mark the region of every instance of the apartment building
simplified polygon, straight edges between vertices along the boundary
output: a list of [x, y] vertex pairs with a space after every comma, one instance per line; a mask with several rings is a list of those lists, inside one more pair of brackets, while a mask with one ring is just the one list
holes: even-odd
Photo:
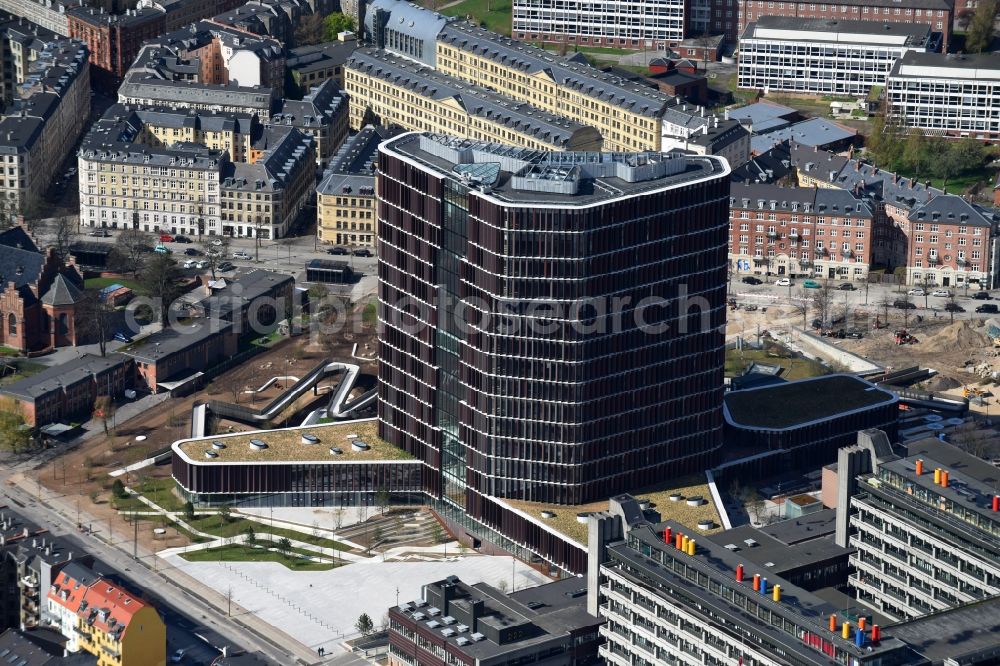
[[909, 51], [926, 52], [935, 50], [938, 45], [929, 25], [918, 23], [888, 23], [869, 21], [806, 19], [777, 16], [763, 16], [748, 26], [741, 36], [738, 75], [738, 87], [763, 91], [847, 95], [865, 97], [873, 86], [883, 86], [888, 74], [897, 60]]
[[1000, 266], [1000, 212], [970, 203], [958, 195], [941, 195], [913, 210], [901, 228], [907, 239], [907, 284], [930, 284], [952, 287], [978, 283], [982, 285], [995, 284]]
[[139, 0], [134, 9], [141, 10], [148, 7], [165, 13], [165, 31], [172, 32], [189, 25], [232, 9], [242, 4], [243, 0]]
[[353, 37], [347, 41], [336, 41], [298, 47], [288, 50], [286, 65], [295, 83], [302, 89], [307, 89], [318, 85], [327, 80], [332, 80], [341, 88], [345, 86], [344, 73], [344, 65], [358, 45]]
[[376, 179], [375, 166], [379, 144], [396, 135], [398, 131], [384, 127], [368, 126], [346, 141], [330, 163], [317, 189], [317, 232], [320, 241], [337, 245], [375, 248], [377, 239], [376, 200], [375, 191]]
[[49, 32], [22, 27], [6, 31], [4, 37], [13, 58], [4, 64], [4, 69], [11, 67], [10, 85], [5, 91], [8, 103], [0, 123], [0, 206], [6, 214], [25, 213], [34, 214], [33, 207], [43, 199], [55, 172], [53, 165], [61, 164], [73, 149], [89, 115], [90, 103], [90, 67], [87, 61], [87, 48], [81, 42], [64, 38], [53, 38]]
[[[890, 267], [906, 267], [907, 284], [924, 284], [925, 273], [931, 272], [934, 283], [942, 286], [992, 289], [998, 284], [997, 215], [995, 210], [965, 202], [960, 198], [924, 183], [882, 170], [856, 159], [793, 144], [789, 154], [800, 186], [846, 190], [867, 203], [875, 215], [872, 257], [875, 262]], [[937, 231], [934, 235], [929, 232], [932, 223]], [[935, 257], [932, 264], [927, 256]]]
[[345, 83], [350, 105], [350, 126], [357, 130], [368, 124], [397, 125], [406, 129], [456, 135], [479, 141], [488, 141], [541, 150], [582, 150], [599, 151], [602, 147], [601, 135], [596, 129], [523, 102], [517, 102], [485, 87], [470, 85], [400, 57], [370, 48], [361, 48], [355, 51], [345, 66]]
[[315, 151], [312, 137], [306, 136], [293, 127], [256, 127], [253, 116], [230, 118], [220, 115], [158, 109], [131, 110], [119, 105], [111, 107], [85, 137], [78, 157], [82, 227], [139, 228], [145, 231], [199, 236], [226, 235], [276, 239], [284, 235], [314, 190]]
[[[534, 527], [527, 517], [497, 503], [498, 498], [573, 505], [671, 477], [704, 470], [721, 446], [722, 341], [716, 329], [725, 316], [725, 244], [730, 168], [721, 158], [649, 153], [544, 152], [428, 134], [408, 133], [381, 144], [377, 174], [379, 266], [379, 435], [425, 463], [424, 482], [441, 507], [473, 535], [487, 525], [560, 567], [582, 571], [581, 550]], [[559, 323], [546, 334], [534, 331], [530, 317], [488, 298], [481, 316], [508, 318], [517, 336], [474, 331], [459, 324], [455, 310], [460, 299], [497, 292], [501, 283], [514, 301], [566, 303], [581, 299], [668, 297], [682, 283], [688, 296], [709, 303], [697, 323], [672, 309], [662, 315], [671, 323], [654, 333], [641, 329], [643, 319], [626, 315], [609, 338], [596, 330], [580, 331], [571, 324], [572, 313], [554, 315]], [[411, 326], [400, 305], [421, 309], [426, 326]], [[570, 344], [579, 352], [572, 360], [556, 360]], [[510, 264], [496, 258], [510, 253], [526, 258]], [[579, 262], [591, 262], [595, 269], [578, 274]], [[612, 367], [621, 380], [603, 381]], [[565, 242], [568, 228], [578, 240]]]
[[95, 656], [101, 666], [130, 666], [134, 664], [147, 664], [151, 666], [166, 666], [166, 628], [155, 607], [110, 580], [95, 574], [87, 568], [74, 563], [66, 566], [48, 592], [48, 602], [52, 615], [60, 619], [56, 628], [68, 638], [67, 649], [72, 652], [84, 651]]
[[311, 200], [316, 187], [314, 140], [293, 127], [272, 126], [265, 129], [262, 141], [266, 144], [260, 157], [251, 163], [226, 161], [221, 172], [219, 222], [223, 236], [277, 239], [285, 236], [305, 205]]
[[[942, 33], [942, 49], [947, 50], [952, 33], [955, 7], [953, 0], [828, 0], [824, 3], [811, 0], [734, 0], [738, 5], [738, 21], [722, 23], [721, 9], [714, 10], [713, 27], [717, 30], [726, 25], [732, 25], [726, 29], [727, 39], [736, 42], [750, 24], [765, 16], [777, 16], [801, 19], [819, 19], [845, 21], [870, 21], [882, 23], [928, 24], [932, 32]], [[727, 17], [734, 9], [727, 5], [726, 12]]]
[[301, 100], [284, 99], [277, 111], [267, 123], [272, 126], [293, 127], [303, 134], [312, 137], [316, 155], [316, 164], [319, 169], [323, 169], [347, 137], [349, 126], [349, 105], [346, 97], [335, 81], [328, 79], [312, 88]]
[[[684, 0], [653, 0], [640, 5], [624, 0], [603, 0], [578, 6], [555, 0], [514, 0], [512, 10], [512, 35], [515, 39], [534, 42], [564, 43], [573, 45], [662, 51], [676, 46], [684, 39], [686, 32], [686, 13], [689, 3]], [[691, 3], [702, 8], [702, 14], [706, 13], [708, 3]]]
[[[376, 67], [388, 72], [405, 60], [435, 71], [441, 77], [429, 82], [406, 73], [402, 79], [415, 81], [421, 95], [442, 94], [446, 84], [450, 95], [459, 99], [470, 83], [492, 92], [499, 110], [477, 102], [489, 116], [499, 114], [505, 124], [515, 121], [506, 117], [506, 110], [529, 104], [532, 115], [542, 113], [597, 130], [602, 139], [602, 151], [667, 151], [675, 148], [695, 150], [703, 154], [724, 156], [736, 166], [749, 159], [749, 142], [734, 122], [708, 113], [706, 109], [592, 67], [580, 54], [561, 57], [529, 44], [507, 38], [470, 23], [457, 21], [399, 0], [377, 0], [367, 9], [364, 40], [381, 50]], [[364, 104], [375, 104], [384, 91], [358, 85], [352, 90], [348, 80], [348, 90], [352, 97], [352, 128], [375, 120], [364, 118]], [[514, 143], [493, 130], [487, 140]], [[433, 130], [461, 134], [445, 125]], [[406, 112], [423, 113], [420, 106], [410, 107]], [[568, 146], [564, 150], [582, 149]]]
[[90, 51], [90, 60], [94, 68], [94, 83], [111, 94], [135, 58], [144, 42], [162, 35], [166, 30], [165, 13], [153, 8], [130, 9], [120, 14], [109, 13], [103, 10], [88, 6], [80, 6], [67, 11], [67, 19], [70, 36], [87, 44]]
[[64, 37], [70, 36], [67, 11], [80, 5], [76, 0], [69, 0], [65, 2], [58, 0], [0, 0], [0, 10], [25, 20], [44, 29]]
[[738, 273], [771, 274], [793, 277], [817, 277], [844, 280], [865, 280], [872, 265], [876, 218], [869, 204], [855, 197], [850, 191], [809, 187], [782, 187], [771, 184], [733, 183], [730, 195], [730, 223], [729, 256], [733, 270]]
[[188, 144], [199, 144], [219, 153], [227, 152], [233, 161], [249, 161], [252, 151], [252, 142], [263, 131], [253, 115], [244, 114], [207, 112], [194, 110], [177, 110], [161, 107], [141, 107], [133, 110], [123, 105], [114, 105], [105, 113], [105, 117], [123, 117], [134, 114], [140, 125], [136, 143], [167, 148], [173, 148]]
[[230, 26], [248, 33], [271, 37], [287, 46], [292, 46], [295, 42], [295, 29], [305, 17], [315, 14], [325, 16], [339, 9], [339, 5], [329, 0], [250, 0], [213, 17], [213, 22]]
[[950, 137], [971, 137], [983, 140], [995, 140], [1000, 137], [1000, 119], [993, 110], [1000, 101], [1000, 55], [993, 53], [963, 55], [959, 54], [915, 53], [908, 53], [896, 63], [888, 76], [885, 91], [888, 114], [903, 126], [918, 128], [928, 133]]
[[848, 510], [848, 546], [857, 549], [850, 559], [854, 570], [849, 581], [859, 600], [895, 621], [916, 618], [1000, 594], [1000, 499], [995, 486], [996, 467], [947, 443], [936, 440], [923, 440], [909, 444], [906, 456], [875, 456], [873, 452], [857, 451], [867, 459], [848, 501], [840, 503], [838, 510]]
[[126, 73], [118, 90], [118, 102], [125, 104], [235, 113], [249, 113], [264, 121], [270, 117], [273, 105], [284, 96], [284, 56], [281, 44], [273, 39], [261, 37], [207, 21], [201, 21], [186, 29], [164, 35], [144, 45]]
[[579, 579], [571, 577], [507, 594], [485, 583], [466, 584], [453, 575], [446, 579], [423, 586], [421, 599], [403, 603], [389, 609], [389, 666], [437, 666], [442, 663], [502, 666], [514, 664], [543, 663], [549, 666], [587, 666], [600, 663], [597, 653], [599, 619], [587, 613], [585, 589]]
[[606, 620], [599, 630], [604, 640], [598, 653], [611, 666], [634, 666], [638, 664], [733, 664], [827, 666], [838, 664], [870, 665], [914, 663], [904, 642], [885, 635], [877, 624], [861, 624], [844, 616], [845, 607], [799, 587], [770, 569], [745, 558], [742, 551], [756, 546], [755, 538], [723, 544], [703, 536], [674, 521], [660, 522], [654, 511], [650, 516], [628, 495], [612, 499], [608, 511], [593, 515], [589, 528], [588, 611]]

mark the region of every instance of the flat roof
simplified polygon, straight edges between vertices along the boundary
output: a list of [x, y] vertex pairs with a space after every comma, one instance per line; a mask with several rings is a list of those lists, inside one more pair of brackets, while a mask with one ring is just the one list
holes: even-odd
[[[648, 499], [652, 509], [660, 513], [662, 520], [675, 520], [694, 527], [702, 520], [711, 520], [714, 528], [700, 531], [701, 534], [710, 534], [721, 530], [721, 519], [712, 500], [710, 490], [704, 477], [699, 476], [684, 478], [628, 492], [638, 500]], [[583, 513], [596, 513], [607, 511], [610, 497], [605, 499], [581, 505], [561, 505], [502, 498], [491, 498], [496, 502], [515, 510], [533, 522], [552, 532], [586, 547], [588, 539], [588, 525], [577, 520], [577, 515]], [[686, 499], [700, 496], [704, 502], [697, 506], [688, 506]], [[552, 512], [554, 517], [545, 519], [541, 515], [543, 511]], [[681, 498], [677, 501], [671, 501], [670, 496], [676, 493]]]
[[904, 641], [925, 658], [936, 664], [944, 662], [961, 664], [976, 663], [987, 663], [985, 658], [992, 656], [995, 660], [1000, 654], [1000, 596], [923, 616], [885, 629], [884, 634]]
[[[931, 37], [931, 27], [929, 23], [908, 23], [881, 21], [849, 20], [776, 16], [762, 16], [747, 28], [755, 26], [756, 30], [748, 29], [744, 34], [744, 38], [773, 39], [796, 41], [804, 40], [813, 41], [826, 41], [842, 43], [855, 43], [871, 36], [874, 40], [870, 43], [891, 46], [906, 46], [917, 47], [926, 43]], [[822, 37], [822, 33], [827, 33], [830, 37]], [[779, 34], [784, 31], [788, 31], [787, 35]], [[777, 30], [778, 34], [768, 32]]]
[[[378, 437], [378, 420], [367, 419], [273, 430], [248, 430], [241, 432], [213, 435], [200, 438], [179, 440], [172, 445], [173, 450], [181, 454], [190, 464], [209, 465], [245, 463], [282, 463], [295, 462], [354, 463], [417, 460], [413, 456]], [[351, 443], [356, 440], [362, 441], [370, 447], [364, 451], [354, 451]], [[265, 442], [267, 447], [259, 450], [251, 446], [251, 439]], [[318, 443], [304, 443], [302, 435], [312, 435], [318, 438]], [[335, 446], [343, 453], [334, 455], [329, 450]], [[210, 459], [204, 454], [212, 450], [217, 456]], [[221, 442], [225, 448], [213, 448], [213, 442]]]
[[[665, 528], [688, 535], [692, 533], [691, 527], [671, 520], [654, 526], [650, 524], [632, 528], [628, 535], [629, 541], [634, 537], [654, 551], [663, 551], [670, 558], [678, 558], [710, 579], [732, 581], [737, 565], [744, 564], [744, 582], [740, 584], [747, 593], [753, 595], [751, 584], [755, 573], [767, 578], [770, 590], [775, 583], [782, 586], [781, 601], [775, 602], [769, 594], [758, 594], [753, 600], [763, 607], [795, 619], [797, 623], [825, 637], [850, 655], [859, 657], [875, 652], [889, 652], [900, 648], [902, 644], [890, 638], [883, 639], [879, 645], [856, 646], [852, 640], [842, 639], [839, 632], [828, 632], [825, 619], [832, 613], [840, 613], [842, 609], [777, 575], [769, 569], [745, 559], [745, 551], [733, 552], [718, 544], [718, 540], [695, 537], [697, 547], [695, 556], [690, 556], [664, 543], [662, 535]], [[743, 609], [708, 591], [708, 585], [696, 583], [657, 562], [622, 542], [608, 547], [655, 581], [663, 580], [663, 594], [677, 593], [683, 589], [686, 595], [710, 607], [712, 612], [732, 620], [734, 625], [765, 632], [768, 639], [776, 642], [788, 651], [785, 657], [790, 663], [819, 664], [836, 663], [832, 658], [773, 625], [749, 614]]]
[[810, 513], [794, 519], [786, 519], [760, 528], [761, 532], [788, 546], [792, 546], [810, 540], [822, 538], [835, 533], [836, 523], [836, 509], [831, 508]]
[[385, 142], [380, 147], [381, 151], [414, 162], [453, 180], [469, 181], [470, 187], [480, 186], [483, 197], [497, 200], [502, 204], [551, 207], [596, 205], [628, 197], [685, 185], [694, 181], [718, 177], [729, 173], [728, 164], [721, 158], [657, 152], [563, 152], [536, 150], [429, 133], [411, 132]]
[[[780, 575], [798, 568], [827, 562], [836, 558], [844, 558], [855, 549], [838, 546], [833, 540], [832, 535], [791, 545], [786, 544], [761, 530], [747, 525], [743, 525], [711, 535], [707, 539], [722, 547], [734, 546], [735, 550], [729, 549], [737, 554], [744, 560]], [[748, 544], [747, 540], [752, 540], [753, 544]]]
[[896, 395], [858, 377], [846, 374], [833, 374], [777, 385], [728, 392], [724, 398], [724, 413], [728, 422], [735, 427], [748, 429], [777, 430], [798, 427], [805, 424], [835, 418], [847, 413], [899, 400]]

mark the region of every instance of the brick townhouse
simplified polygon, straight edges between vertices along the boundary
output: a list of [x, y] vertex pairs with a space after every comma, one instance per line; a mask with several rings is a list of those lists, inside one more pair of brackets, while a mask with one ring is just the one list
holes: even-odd
[[730, 226], [729, 255], [731, 267], [736, 273], [767, 274], [795, 277], [814, 277], [844, 280], [866, 280], [872, 261], [872, 242], [875, 218], [868, 204], [846, 191], [808, 187], [782, 187], [771, 184], [733, 183], [730, 195]]
[[790, 148], [790, 157], [800, 186], [846, 190], [868, 203], [875, 215], [875, 262], [891, 271], [904, 266], [906, 284], [921, 284], [930, 270], [934, 284], [949, 287], [993, 288], [998, 284], [997, 272], [998, 211], [975, 204], [922, 182], [883, 170], [854, 158], [793, 144]]

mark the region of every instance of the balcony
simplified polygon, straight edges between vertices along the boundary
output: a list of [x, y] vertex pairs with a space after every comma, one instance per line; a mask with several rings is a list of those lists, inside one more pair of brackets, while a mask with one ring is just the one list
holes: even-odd
[[843, 249], [843, 247], [840, 251], [841, 256], [847, 258], [853, 257], [854, 255], [854, 251], [850, 249]]
[[800, 233], [796, 231], [793, 231], [788, 234], [788, 238], [793, 241], [797, 241], [801, 239], [801, 237]]
[[770, 239], [776, 239], [781, 235], [776, 231], [768, 231], [766, 236]]
[[927, 260], [928, 264], [939, 264], [941, 261], [940, 256], [935, 253], [927, 255]]
[[958, 257], [957, 259], [956, 257], [956, 264], [959, 266], [964, 266], [968, 265], [968, 261], [966, 258], [962, 257]]

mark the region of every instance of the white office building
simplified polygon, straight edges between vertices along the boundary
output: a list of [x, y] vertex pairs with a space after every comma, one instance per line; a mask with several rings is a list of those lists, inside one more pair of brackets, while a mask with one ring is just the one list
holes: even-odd
[[924, 53], [937, 48], [940, 37], [932, 34], [930, 24], [891, 23], [766, 16], [747, 26], [741, 38], [738, 74], [739, 87], [770, 92], [780, 91], [839, 95], [866, 96], [872, 87], [883, 85], [894, 64], [905, 54], [912, 52]]
[[685, 23], [685, 0], [646, 0], [639, 2], [628, 0], [599, 0], [583, 3], [569, 3], [562, 0], [513, 0], [512, 34], [515, 39], [618, 48], [659, 50], [675, 46], [683, 40]]
[[918, 128], [933, 134], [989, 140], [1000, 138], [1000, 54], [988, 53], [973, 55], [926, 53], [909, 53], [896, 63], [887, 80], [886, 95], [889, 113], [905, 126]]

